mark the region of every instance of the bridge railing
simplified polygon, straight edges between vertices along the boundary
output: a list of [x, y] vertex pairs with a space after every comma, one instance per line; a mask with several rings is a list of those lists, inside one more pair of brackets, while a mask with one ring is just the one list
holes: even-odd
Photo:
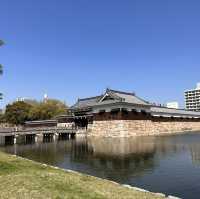
[[53, 132], [51, 133], [55, 132], [62, 133], [62, 132], [65, 133], [66, 131], [69, 132], [74, 132], [80, 130], [87, 130], [87, 128], [85, 127], [72, 126], [70, 127], [42, 127], [32, 128], [20, 129], [22, 128], [18, 129], [16, 128], [0, 130], [0, 135], [4, 135], [8, 134], [12, 135], [19, 134], [31, 134], [39, 132], [40, 133], [46, 133], [44, 132], [48, 133]]
[[0, 131], [0, 135], [7, 134], [19, 134], [32, 133], [36, 133], [38, 132], [43, 133], [47, 132], [49, 133], [50, 131], [55, 132], [64, 131], [62, 132], [69, 131], [73, 131], [73, 132], [77, 130], [77, 128], [75, 127], [70, 128], [62, 127], [44, 127], [42, 128], [35, 128], [19, 129], [7, 129], [6, 131], [6, 129], [2, 131]]

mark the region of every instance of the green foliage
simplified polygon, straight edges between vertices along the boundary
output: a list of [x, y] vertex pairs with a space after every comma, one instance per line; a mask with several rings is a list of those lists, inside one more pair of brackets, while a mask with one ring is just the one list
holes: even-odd
[[80, 174], [76, 172], [70, 172], [64, 171], [60, 169], [56, 169], [31, 161], [0, 152], [0, 194], [0, 198], [24, 198], [29, 199], [34, 198], [43, 199], [50, 198], [75, 199], [160, 199], [165, 197], [160, 196], [153, 194], [149, 192], [143, 192], [132, 189], [126, 188], [118, 184], [105, 180], [90, 176], [85, 176], [84, 174]]
[[38, 100], [32, 99], [26, 99], [25, 102], [33, 106], [39, 105], [40, 102], [36, 101]]
[[66, 105], [58, 100], [53, 99], [49, 99], [49, 100], [34, 105], [30, 112], [30, 118], [33, 120], [41, 120], [50, 119], [58, 115], [62, 114], [66, 114], [67, 107], [66, 106]]
[[27, 100], [22, 102], [22, 101], [15, 102], [12, 104], [7, 105], [6, 108], [5, 115], [1, 118], [6, 122], [17, 125], [22, 124], [26, 121], [29, 120], [42, 120], [51, 119], [56, 116], [62, 114], [66, 114], [67, 112], [67, 107], [65, 104], [58, 100], [52, 99], [50, 99], [44, 102], [39, 102], [35, 100]]
[[2, 113], [0, 113], [0, 123], [6, 123], [5, 115]]
[[29, 120], [29, 114], [30, 110], [32, 107], [31, 105], [21, 101], [17, 101], [19, 102], [14, 102], [13, 104], [9, 104], [6, 106], [5, 117], [6, 121], [9, 123], [17, 125], [22, 124], [27, 120]]

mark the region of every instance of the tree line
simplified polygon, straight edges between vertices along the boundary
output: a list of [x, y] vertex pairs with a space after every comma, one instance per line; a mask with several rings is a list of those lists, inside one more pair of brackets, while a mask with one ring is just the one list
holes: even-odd
[[7, 105], [5, 111], [1, 116], [0, 119], [2, 123], [8, 123], [14, 125], [23, 125], [25, 121], [36, 120], [40, 120], [53, 119], [55, 116], [68, 113], [68, 107], [62, 102], [58, 100], [54, 99], [47, 99], [49, 100], [42, 101], [40, 102], [35, 100], [17, 101]]

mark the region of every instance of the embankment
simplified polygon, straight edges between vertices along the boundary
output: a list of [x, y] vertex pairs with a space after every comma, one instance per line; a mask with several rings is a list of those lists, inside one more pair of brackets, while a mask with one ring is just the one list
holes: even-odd
[[107, 199], [117, 198], [124, 199], [157, 199], [166, 198], [161, 194], [154, 194], [149, 192], [145, 192], [139, 189], [135, 188], [126, 187], [116, 183], [109, 181], [71, 171], [67, 171], [38, 163], [31, 161], [18, 157], [0, 152], [0, 198], [44, 198], [68, 198], [78, 199], [82, 198], [89, 199], [98, 199], [102, 198]]

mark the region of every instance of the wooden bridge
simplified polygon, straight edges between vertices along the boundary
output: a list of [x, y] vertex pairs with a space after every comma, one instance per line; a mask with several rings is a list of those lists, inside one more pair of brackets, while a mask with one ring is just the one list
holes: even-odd
[[[82, 132], [83, 128], [71, 128], [53, 127], [50, 127], [46, 128], [38, 128], [18, 129], [1, 129], [0, 132], [0, 145], [3, 145], [7, 143], [14, 144], [16, 144], [18, 139], [23, 137], [25, 141], [28, 139], [33, 141], [36, 142], [40, 139], [41, 141], [45, 141], [43, 140], [48, 139], [54, 141], [57, 139], [61, 139], [65, 138], [66, 139], [75, 138], [76, 134], [78, 134], [78, 132]], [[85, 127], [84, 130], [86, 130]]]

